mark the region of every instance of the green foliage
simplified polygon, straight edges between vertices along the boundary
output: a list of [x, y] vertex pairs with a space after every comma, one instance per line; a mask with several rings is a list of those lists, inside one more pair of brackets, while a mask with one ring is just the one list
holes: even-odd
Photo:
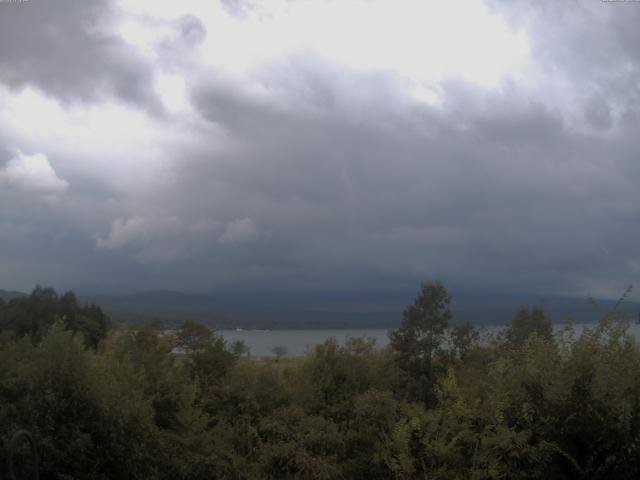
[[179, 328], [176, 335], [176, 345], [188, 353], [202, 351], [211, 345], [216, 339], [214, 332], [208, 327], [203, 324], [191, 320], [187, 320], [182, 323]]
[[537, 306], [530, 309], [524, 307], [519, 310], [514, 317], [505, 332], [506, 343], [511, 346], [519, 346], [523, 345], [529, 336], [535, 334], [546, 339], [550, 339], [553, 334], [553, 329], [550, 321], [547, 317], [542, 307]]
[[85, 351], [81, 341], [59, 323], [54, 324], [40, 346], [35, 347], [25, 341], [7, 346], [0, 351], [3, 367], [0, 379], [0, 430], [4, 436], [20, 427], [29, 429], [38, 440], [42, 471], [54, 473], [65, 478], [90, 479], [125, 478], [154, 478], [156, 468], [151, 460], [154, 448], [153, 426], [149, 401], [145, 398], [137, 381], [128, 376], [126, 371], [119, 370], [117, 380], [108, 373], [110, 366], [106, 364], [95, 364], [92, 353]]
[[193, 380], [197, 382], [203, 394], [210, 392], [220, 386], [224, 377], [237, 360], [238, 355], [230, 351], [227, 347], [226, 341], [219, 335], [205, 325], [192, 321], [185, 321], [178, 330], [176, 338], [176, 346], [182, 349], [186, 354], [184, 365], [186, 370]]
[[403, 313], [403, 320], [400, 328], [391, 332], [390, 337], [392, 347], [397, 353], [397, 360], [399, 365], [405, 373], [406, 391], [407, 398], [432, 404], [435, 381], [435, 374], [433, 357], [438, 350], [443, 339], [452, 315], [450, 308], [451, 298], [443, 284], [439, 282], [433, 283], [424, 283], [414, 303], [408, 306]]
[[80, 333], [86, 344], [95, 349], [99, 342], [105, 338], [111, 326], [110, 320], [98, 306], [94, 305], [80, 306], [74, 293], [70, 291], [59, 297], [54, 289], [36, 286], [29, 297], [15, 298], [6, 303], [0, 301], [0, 344], [5, 339], [28, 337], [34, 343], [40, 342], [54, 323], [58, 320], [69, 330]]
[[317, 346], [303, 357], [277, 360], [247, 358], [245, 349], [228, 345], [217, 333], [195, 322], [185, 322], [177, 332], [164, 334], [151, 323], [108, 331], [92, 330], [83, 315], [96, 319], [101, 316], [77, 306], [75, 296], [38, 288], [28, 300], [1, 304], [0, 381], [0, 465], [6, 462], [4, 447], [11, 433], [25, 427], [35, 435], [42, 455], [41, 478], [90, 479], [369, 479], [632, 479], [640, 475], [640, 349], [616, 307], [595, 327], [578, 334], [570, 321], [555, 334], [541, 309], [520, 310], [502, 335], [487, 340], [469, 323], [448, 328], [450, 298], [441, 284], [425, 284], [415, 303], [406, 309], [403, 324], [392, 336], [391, 347], [380, 350], [371, 339], [351, 339], [343, 345], [333, 339]]
[[464, 322], [451, 328], [450, 336], [451, 348], [453, 354], [461, 360], [465, 360], [470, 353], [478, 346], [480, 339], [480, 332], [469, 322]]
[[231, 347], [231, 351], [238, 357], [246, 356], [245, 355], [250, 358], [250, 349], [243, 340], [237, 340], [232, 343]]
[[338, 458], [343, 446], [337, 425], [332, 421], [321, 416], [308, 416], [299, 406], [277, 409], [270, 415], [263, 418], [259, 426], [261, 446], [257, 461], [256, 478], [275, 479], [295, 479], [299, 478], [332, 479], [340, 477], [340, 468]]
[[375, 356], [374, 347], [374, 342], [361, 339], [353, 339], [342, 346], [334, 339], [329, 339], [324, 343], [316, 346], [314, 350], [300, 365], [296, 372], [290, 373], [296, 377], [293, 383], [306, 409], [313, 414], [320, 414], [335, 421], [349, 422], [352, 416], [353, 404], [355, 396], [364, 392], [377, 382], [385, 379], [376, 376], [375, 365], [371, 358]]

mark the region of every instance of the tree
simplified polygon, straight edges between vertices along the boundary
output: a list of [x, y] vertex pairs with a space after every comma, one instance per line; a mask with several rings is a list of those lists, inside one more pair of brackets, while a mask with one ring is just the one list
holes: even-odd
[[509, 327], [505, 333], [507, 343], [512, 346], [521, 346], [530, 335], [535, 334], [547, 340], [552, 338], [553, 332], [553, 328], [542, 307], [536, 306], [531, 309], [523, 307], [518, 311], [512, 320]]
[[413, 381], [413, 396], [425, 400], [433, 386], [433, 354], [439, 347], [443, 339], [445, 331], [452, 316], [450, 308], [451, 298], [443, 284], [439, 282], [431, 283], [423, 283], [414, 303], [410, 305], [405, 309], [401, 326], [390, 334], [391, 345], [398, 355], [398, 363]]
[[179, 347], [183, 348], [186, 352], [191, 353], [205, 349], [213, 343], [214, 339], [214, 334], [212, 330], [204, 324], [190, 320], [187, 320], [182, 323], [177, 332], [177, 343]]
[[[22, 428], [29, 430], [37, 440], [40, 460], [40, 478], [67, 478], [96, 480], [110, 478], [144, 479], [157, 477], [153, 417], [150, 403], [144, 394], [138, 378], [126, 368], [115, 364], [103, 357], [98, 360], [94, 351], [86, 350], [80, 338], [67, 330], [59, 320], [50, 327], [49, 332], [36, 347], [25, 339], [0, 350], [0, 425], [0, 435]], [[0, 448], [0, 461], [5, 449]]]
[[237, 359], [236, 355], [228, 350], [224, 338], [205, 325], [194, 321], [185, 321], [177, 331], [177, 346], [182, 348], [187, 355], [185, 365], [193, 378], [197, 380], [203, 394], [207, 392], [212, 386], [220, 384], [224, 376], [234, 364]]
[[282, 345], [277, 345], [271, 348], [271, 352], [276, 356], [276, 361], [278, 361], [288, 353], [288, 348]]
[[234, 341], [231, 346], [231, 350], [237, 357], [241, 357], [245, 355], [250, 358], [250, 349], [243, 340], [237, 339], [239, 340]]
[[463, 361], [469, 352], [478, 342], [481, 334], [478, 331], [471, 323], [467, 321], [452, 327], [450, 335], [451, 344], [455, 354]]
[[96, 305], [81, 307], [74, 292], [70, 291], [59, 297], [53, 288], [38, 286], [34, 288], [30, 296], [14, 298], [5, 305], [0, 305], [0, 331], [4, 332], [2, 337], [29, 337], [32, 342], [37, 344], [45, 337], [48, 331], [55, 322], [59, 320], [67, 330], [81, 333], [87, 346], [96, 348], [99, 342], [105, 338], [111, 326], [110, 318]]
[[308, 415], [299, 407], [284, 407], [263, 418], [259, 425], [259, 431], [262, 441], [259, 449], [258, 468], [255, 478], [268, 479], [299, 478], [330, 479], [341, 478], [338, 462], [338, 456], [344, 449], [341, 436], [335, 423], [322, 417]]
[[74, 325], [66, 324], [72, 331], [76, 331], [82, 334], [86, 344], [92, 348], [96, 348], [101, 340], [105, 339], [111, 327], [111, 320], [98, 305], [91, 304], [80, 309], [76, 312]]
[[37, 285], [33, 290], [30, 296], [26, 297], [15, 298], [8, 303], [4, 320], [0, 328], [11, 332], [18, 337], [29, 337], [33, 343], [38, 343], [45, 337], [47, 332], [56, 320], [61, 315], [59, 300], [54, 289]]

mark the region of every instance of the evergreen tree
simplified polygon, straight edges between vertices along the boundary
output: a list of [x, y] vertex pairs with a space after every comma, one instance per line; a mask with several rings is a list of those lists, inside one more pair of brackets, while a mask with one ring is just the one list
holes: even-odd
[[416, 400], [431, 401], [433, 392], [434, 380], [434, 355], [442, 341], [452, 315], [450, 308], [451, 298], [443, 284], [439, 282], [423, 284], [414, 303], [410, 305], [405, 309], [401, 326], [390, 334], [391, 345], [398, 355], [398, 363], [408, 376], [409, 397]]

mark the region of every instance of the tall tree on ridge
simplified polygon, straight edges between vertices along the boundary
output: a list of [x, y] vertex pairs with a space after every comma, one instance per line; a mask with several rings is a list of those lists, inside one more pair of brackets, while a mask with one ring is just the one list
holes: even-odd
[[433, 354], [439, 348], [452, 315], [450, 309], [451, 297], [441, 282], [428, 282], [423, 283], [415, 301], [405, 309], [401, 326], [390, 334], [391, 345], [398, 354], [399, 365], [413, 382], [416, 382], [410, 390], [409, 396], [428, 401], [433, 384]]

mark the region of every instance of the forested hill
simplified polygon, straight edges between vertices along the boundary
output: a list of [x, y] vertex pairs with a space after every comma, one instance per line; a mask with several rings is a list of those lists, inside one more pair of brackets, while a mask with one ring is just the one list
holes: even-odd
[[0, 289], [0, 299], [7, 301], [11, 300], [15, 298], [18, 298], [27, 296], [27, 294], [22, 292], [12, 291], [8, 291]]
[[[158, 319], [168, 323], [180, 322], [186, 318], [201, 321], [218, 328], [314, 329], [318, 328], [393, 328], [399, 323], [404, 307], [414, 300], [415, 292], [327, 292], [295, 293], [287, 292], [253, 293], [216, 293], [199, 295], [167, 291], [155, 291], [129, 295], [79, 295], [80, 302], [100, 304], [116, 323], [134, 323], [151, 318]], [[454, 323], [467, 321], [477, 324], [493, 324], [504, 325], [510, 321], [515, 311], [522, 306], [542, 305], [553, 322], [561, 322], [569, 316], [580, 322], [594, 322], [600, 317], [598, 311], [586, 297], [582, 298], [528, 294], [472, 293], [454, 291], [452, 305]], [[640, 303], [625, 302], [625, 307], [631, 317], [636, 318], [640, 309]], [[601, 309], [610, 308], [614, 302], [609, 300], [600, 300]]]
[[[229, 293], [194, 294], [171, 291], [150, 291], [135, 294], [118, 295], [78, 294], [78, 303], [99, 305], [116, 324], [130, 323], [134, 324], [149, 320], [159, 320], [169, 325], [177, 324], [185, 319], [198, 320], [219, 329], [232, 328], [284, 329], [345, 328], [393, 328], [399, 323], [404, 306], [413, 301], [413, 292], [305, 292]], [[503, 325], [509, 322], [517, 309], [523, 306], [541, 305], [553, 322], [558, 323], [569, 317], [579, 322], [595, 322], [599, 317], [598, 311], [586, 297], [582, 298], [527, 294], [470, 293], [454, 291], [452, 305], [454, 323], [469, 321], [475, 324], [494, 325]], [[624, 309], [631, 319], [636, 319], [640, 310], [640, 302], [624, 302]], [[20, 292], [0, 290], [0, 298], [6, 301], [28, 294]], [[610, 300], [597, 300], [604, 311], [615, 303]]]

